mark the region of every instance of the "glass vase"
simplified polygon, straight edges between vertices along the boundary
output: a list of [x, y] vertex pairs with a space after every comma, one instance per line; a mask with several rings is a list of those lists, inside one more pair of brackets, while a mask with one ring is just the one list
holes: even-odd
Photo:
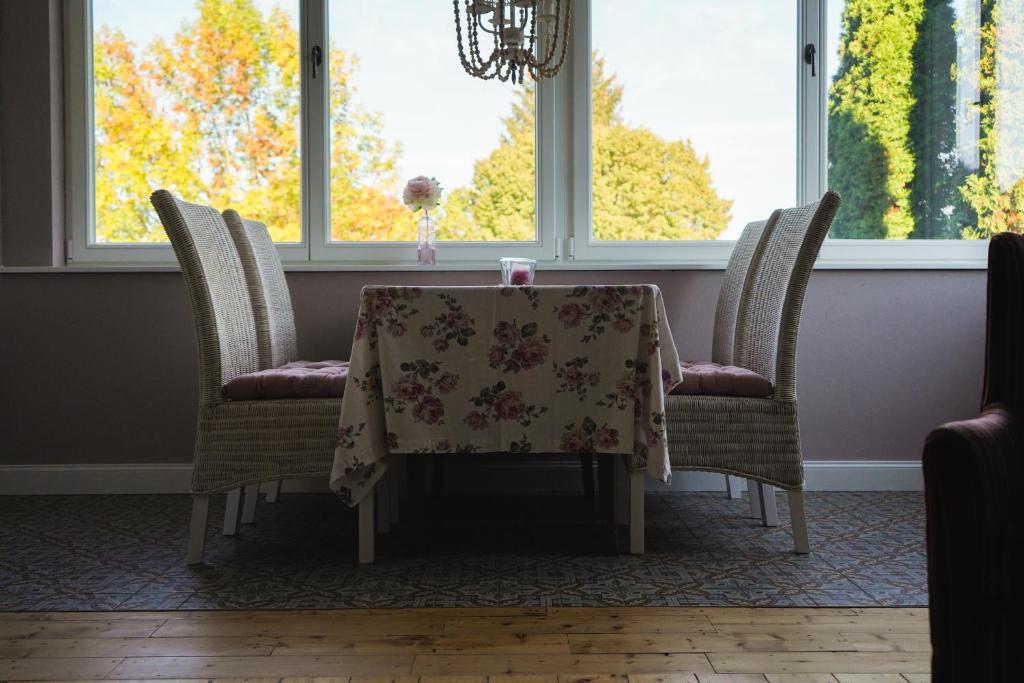
[[436, 225], [434, 221], [430, 216], [428, 210], [424, 210], [423, 216], [417, 222], [418, 230], [417, 261], [419, 265], [436, 265]]

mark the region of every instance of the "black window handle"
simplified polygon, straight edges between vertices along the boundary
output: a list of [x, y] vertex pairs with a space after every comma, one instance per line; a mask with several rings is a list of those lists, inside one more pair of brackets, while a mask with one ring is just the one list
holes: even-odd
[[315, 79], [318, 77], [318, 68], [322, 65], [323, 61], [322, 49], [318, 44], [312, 47], [310, 56], [312, 64], [312, 78]]
[[805, 46], [803, 56], [804, 62], [811, 66], [811, 76], [816, 78], [816, 64], [815, 66], [816, 58], [816, 46], [812, 43], [810, 43]]

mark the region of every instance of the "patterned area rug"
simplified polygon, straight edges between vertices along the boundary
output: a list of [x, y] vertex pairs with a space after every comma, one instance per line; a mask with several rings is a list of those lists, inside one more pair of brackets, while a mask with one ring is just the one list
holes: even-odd
[[205, 566], [190, 568], [183, 563], [190, 501], [187, 496], [0, 496], [0, 610], [282, 609], [289, 608], [520, 606], [924, 606], [927, 602], [923, 496], [919, 493], [821, 493], [808, 493], [807, 507], [812, 555], [793, 555], [786, 500], [779, 495], [780, 527], [766, 530], [750, 517], [747, 502], [712, 493], [657, 493], [646, 496], [647, 553], [640, 558], [626, 554], [625, 537], [596, 522], [592, 503], [578, 496], [492, 497], [447, 496], [404, 509], [405, 519], [378, 540], [378, 562], [370, 567], [355, 564], [355, 514], [329, 495], [283, 495], [277, 504], [260, 503], [256, 523], [230, 538], [219, 535], [222, 497], [212, 505]]

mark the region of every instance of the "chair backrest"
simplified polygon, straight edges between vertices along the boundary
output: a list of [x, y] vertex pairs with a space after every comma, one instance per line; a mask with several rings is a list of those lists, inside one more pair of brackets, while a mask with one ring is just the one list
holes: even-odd
[[193, 309], [199, 349], [201, 403], [207, 404], [220, 402], [222, 386], [235, 377], [257, 370], [259, 365], [256, 331], [249, 294], [242, 265], [227, 226], [221, 214], [213, 208], [182, 202], [164, 189], [152, 193], [151, 200], [169, 237], [185, 278]]
[[828, 191], [818, 202], [781, 211], [775, 226], [765, 243], [761, 257], [749, 278], [749, 295], [742, 297], [738, 316], [734, 364], [753, 370], [770, 380], [775, 387], [774, 396], [780, 400], [795, 400], [795, 372], [797, 333], [806, 286], [821, 246], [841, 202], [838, 193]]
[[244, 219], [234, 210], [229, 209], [223, 214], [240, 257], [251, 297], [256, 328], [261, 369], [279, 367], [297, 359], [297, 347], [294, 317], [290, 293], [279, 255], [267, 228], [263, 223]]
[[983, 408], [992, 404], [1002, 404], [1018, 415], [1024, 408], [1024, 236], [1003, 232], [992, 238], [989, 246], [987, 310], [986, 370], [983, 397]]
[[780, 212], [776, 210], [769, 219], [748, 223], [737, 241], [731, 254], [724, 274], [716, 307], [712, 345], [712, 361], [726, 365], [733, 365], [737, 316], [741, 299], [745, 293], [745, 289], [752, 264], [760, 258], [766, 238], [777, 220]]

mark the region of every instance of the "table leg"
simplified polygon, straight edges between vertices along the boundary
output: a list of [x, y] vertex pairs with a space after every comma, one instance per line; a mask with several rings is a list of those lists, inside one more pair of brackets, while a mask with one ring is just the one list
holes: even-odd
[[376, 494], [372, 488], [358, 505], [358, 559], [361, 564], [373, 563], [375, 558], [374, 499]]
[[614, 458], [619, 457], [612, 454], [598, 454], [598, 480], [600, 501], [599, 508], [602, 521], [614, 525]]
[[441, 453], [436, 453], [432, 459], [432, 493], [435, 498], [439, 498], [442, 494], [444, 481], [445, 469], [445, 454]]
[[644, 554], [644, 494], [645, 470], [630, 472], [630, 554]]
[[376, 525], [380, 533], [389, 533], [390, 529], [390, 486], [391, 474], [390, 469], [383, 474], [374, 487]]
[[629, 522], [629, 510], [628, 506], [629, 494], [629, 475], [628, 466], [625, 459], [617, 456], [615, 459], [614, 495], [615, 521], [616, 525], [620, 525], [627, 526]]
[[584, 454], [580, 456], [581, 473], [583, 494], [587, 498], [593, 498], [595, 493], [594, 487], [593, 458], [592, 454]]

